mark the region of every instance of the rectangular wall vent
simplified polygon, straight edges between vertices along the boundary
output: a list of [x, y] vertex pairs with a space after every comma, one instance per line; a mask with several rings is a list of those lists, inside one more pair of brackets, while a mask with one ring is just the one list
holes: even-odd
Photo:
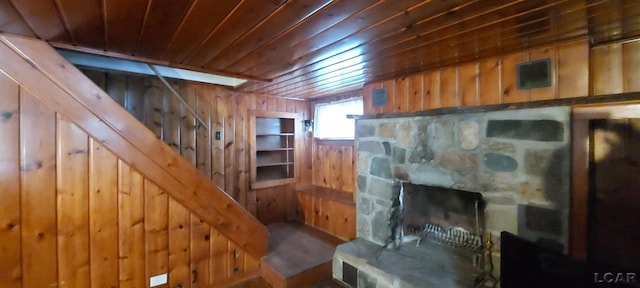
[[529, 62], [517, 64], [516, 68], [517, 76], [517, 89], [521, 90], [538, 88], [542, 88], [551, 86], [551, 58]]

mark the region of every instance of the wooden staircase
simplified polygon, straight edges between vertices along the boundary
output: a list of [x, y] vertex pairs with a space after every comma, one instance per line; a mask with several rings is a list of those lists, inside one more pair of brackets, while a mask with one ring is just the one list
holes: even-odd
[[273, 287], [277, 288], [294, 287], [309, 287], [330, 280], [332, 276], [332, 268], [333, 256], [336, 246], [344, 241], [305, 225], [296, 223], [277, 223], [267, 226], [270, 233], [268, 249], [268, 255], [262, 258], [260, 270], [262, 278]]
[[76, 125], [94, 139], [162, 189], [171, 197], [232, 241], [245, 252], [257, 258], [265, 255], [267, 251], [268, 231], [258, 220], [205, 176], [173, 149], [164, 143], [127, 111], [44, 41], [16, 36], [0, 34], [0, 63], [3, 63], [2, 72], [31, 93], [40, 101]]

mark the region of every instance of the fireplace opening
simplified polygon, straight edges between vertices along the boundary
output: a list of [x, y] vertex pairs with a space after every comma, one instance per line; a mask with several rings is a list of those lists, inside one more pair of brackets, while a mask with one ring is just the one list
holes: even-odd
[[434, 241], [451, 247], [464, 249], [476, 253], [481, 253], [483, 244], [482, 239], [484, 232], [484, 203], [482, 199], [482, 194], [468, 191], [402, 182], [399, 186], [398, 199], [392, 208], [391, 217], [397, 219], [390, 219], [391, 238], [395, 243], [394, 247], [399, 248], [403, 242], [417, 241], [416, 246], [420, 246], [423, 240]]

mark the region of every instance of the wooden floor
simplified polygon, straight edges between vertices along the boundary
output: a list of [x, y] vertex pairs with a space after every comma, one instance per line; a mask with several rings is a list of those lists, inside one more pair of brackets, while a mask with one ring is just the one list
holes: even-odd
[[261, 260], [261, 275], [267, 283], [276, 288], [291, 287], [341, 287], [339, 286], [313, 286], [312, 284], [328, 282], [332, 277], [332, 260], [337, 245], [344, 242], [340, 239], [305, 225], [297, 223], [277, 223], [268, 226], [270, 234], [269, 241], [269, 253]]

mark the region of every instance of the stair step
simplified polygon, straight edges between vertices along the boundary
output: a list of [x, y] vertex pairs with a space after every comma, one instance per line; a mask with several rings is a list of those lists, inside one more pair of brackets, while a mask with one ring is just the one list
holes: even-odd
[[267, 226], [270, 233], [268, 255], [262, 258], [261, 275], [270, 285], [276, 288], [295, 287], [305, 287], [332, 279], [332, 261], [336, 246], [344, 242], [328, 234], [298, 223], [278, 223]]

